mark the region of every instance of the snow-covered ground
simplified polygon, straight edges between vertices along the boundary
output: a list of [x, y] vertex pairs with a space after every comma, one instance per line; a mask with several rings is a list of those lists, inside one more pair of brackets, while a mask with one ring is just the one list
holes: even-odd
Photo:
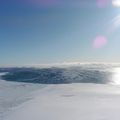
[[34, 97], [34, 91], [39, 90], [37, 89], [42, 89], [42, 88], [46, 86], [44, 85], [36, 84], [20, 83], [14, 82], [10, 82], [2, 80], [0, 80], [0, 120], [3, 120], [3, 117], [7, 116], [5, 115], [12, 111], [12, 109], [16, 107], [17, 106], [18, 106], [26, 101], [28, 101]]
[[29, 100], [18, 106], [13, 108], [4, 118], [3, 120], [120, 120], [120, 86], [109, 85], [91, 84], [82, 83], [79, 83], [75, 84], [55, 85], [48, 85], [42, 89], [36, 90], [34, 93], [34, 97], [30, 100]]
[[[120, 109], [120, 66], [104, 65], [95, 65], [91, 64], [89, 65], [85, 65], [77, 67], [68, 67], [60, 69], [56, 68], [42, 69], [37, 70], [35, 69], [27, 69], [23, 68], [18, 70], [17, 72], [13, 70], [7, 71], [11, 73], [6, 76], [8, 77], [0, 77], [0, 120], [120, 120], [120, 113], [119, 115]], [[70, 84], [62, 84], [64, 83], [72, 83]], [[43, 82], [45, 84], [39, 84]], [[58, 84], [52, 84], [56, 82]], [[0, 73], [1, 75], [5, 73]], [[2, 80], [4, 78], [8, 79]], [[25, 83], [21, 83], [24, 81]], [[31, 76], [32, 73], [32, 78]]]

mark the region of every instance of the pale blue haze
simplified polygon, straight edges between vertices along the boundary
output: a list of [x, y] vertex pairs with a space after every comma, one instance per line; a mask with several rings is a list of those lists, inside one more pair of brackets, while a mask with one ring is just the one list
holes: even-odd
[[[97, 6], [96, 0], [91, 1], [89, 0], [85, 0], [85, 4], [81, 3], [82, 0], [75, 0], [70, 2], [66, 0], [55, 4], [50, 5], [45, 3], [33, 4], [27, 3], [27, 0], [19, 2], [18, 0], [5, 0], [0, 2], [0, 66], [9, 65], [16, 65], [45, 64], [49, 63], [66, 62], [64, 61], [71, 62], [77, 61], [84, 62], [120, 62], [120, 29], [119, 27], [110, 33], [109, 30], [112, 25], [112, 19], [119, 15], [120, 15], [120, 8], [113, 7], [110, 2], [106, 5], [101, 7]], [[108, 41], [106, 45], [101, 48], [97, 49], [93, 48], [93, 42], [96, 37], [101, 35], [106, 37]]]

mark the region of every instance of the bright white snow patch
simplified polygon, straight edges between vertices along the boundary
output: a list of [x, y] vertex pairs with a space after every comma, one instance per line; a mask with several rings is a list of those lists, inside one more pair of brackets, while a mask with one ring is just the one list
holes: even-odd
[[46, 87], [36, 92], [36, 97], [33, 99], [29, 101], [14, 109], [4, 120], [120, 120], [120, 113], [119, 115], [120, 107], [120, 87], [118, 86], [105, 85], [87, 84], [67, 84], [65, 85], [49, 85]]

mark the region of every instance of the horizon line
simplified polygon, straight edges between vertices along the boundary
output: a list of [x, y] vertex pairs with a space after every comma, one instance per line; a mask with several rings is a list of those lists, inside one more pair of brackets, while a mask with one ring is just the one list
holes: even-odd
[[4, 68], [17, 67], [29, 67], [27, 68], [32, 67], [38, 68], [43, 67], [58, 67], [69, 66], [73, 66], [85, 64], [120, 64], [120, 62], [59, 62], [55, 63], [51, 63], [37, 64], [30, 64], [16, 65], [0, 65], [0, 68]]

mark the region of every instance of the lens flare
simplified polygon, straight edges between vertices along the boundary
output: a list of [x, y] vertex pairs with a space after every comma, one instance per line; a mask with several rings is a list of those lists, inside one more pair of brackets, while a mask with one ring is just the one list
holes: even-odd
[[93, 44], [93, 48], [100, 48], [106, 45], [107, 43], [107, 38], [104, 36], [97, 36], [94, 41]]
[[97, 6], [100, 7], [104, 7], [108, 5], [109, 1], [110, 0], [97, 0]]
[[112, 0], [112, 2], [113, 6], [118, 7], [120, 7], [120, 0]]
[[113, 33], [115, 31], [120, 28], [120, 15], [119, 15], [115, 17], [111, 20], [110, 24], [111, 24], [107, 31], [108, 31], [109, 34]]

